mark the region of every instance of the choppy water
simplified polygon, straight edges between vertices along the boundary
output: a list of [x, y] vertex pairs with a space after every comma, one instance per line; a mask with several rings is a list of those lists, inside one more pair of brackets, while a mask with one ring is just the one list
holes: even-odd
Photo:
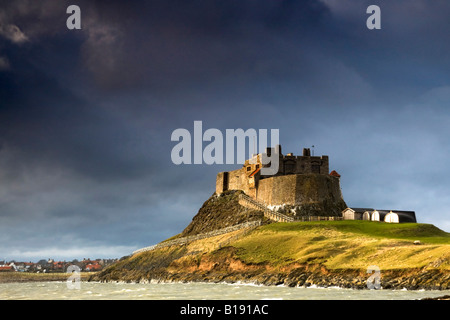
[[299, 287], [295, 288], [280, 286], [260, 286], [243, 284], [182, 283], [150, 283], [146, 284], [116, 283], [103, 283], [81, 282], [79, 289], [68, 289], [66, 282], [31, 282], [27, 283], [0, 283], [0, 300], [10, 299], [17, 300], [21, 299], [44, 300], [127, 300], [155, 300], [159, 299], [200, 300], [205, 299], [209, 300], [220, 299], [224, 300], [241, 299], [249, 300], [270, 299], [290, 300], [294, 299], [305, 300], [309, 299], [320, 300], [407, 300], [441, 296], [450, 294], [450, 290], [442, 291], [418, 291], [396, 290], [360, 290], [333, 288], [317, 288], [311, 287], [307, 288]]

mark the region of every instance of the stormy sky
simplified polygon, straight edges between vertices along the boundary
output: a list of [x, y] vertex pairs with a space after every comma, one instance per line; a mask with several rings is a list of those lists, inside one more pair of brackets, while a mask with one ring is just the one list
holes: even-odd
[[[180, 127], [193, 132], [194, 120], [202, 120], [204, 129], [279, 129], [283, 153], [300, 154], [303, 147], [314, 146], [315, 155], [330, 155], [330, 168], [340, 172], [344, 199], [349, 206], [384, 209], [415, 210], [419, 222], [430, 223], [450, 232], [450, 179], [447, 174], [450, 155], [450, 3], [446, 1], [399, 0], [395, 1], [325, 0], [245, 0], [236, 1], [196, 0], [122, 1], [0, 0], [0, 260], [72, 259], [121, 257], [139, 248], [159, 242], [182, 231], [205, 201], [214, 192], [216, 172], [236, 169], [240, 165], [174, 165], [171, 160], [171, 132]], [[81, 8], [81, 30], [68, 30], [66, 8], [73, 3]], [[366, 8], [372, 4], [381, 7], [381, 30], [368, 30]]]

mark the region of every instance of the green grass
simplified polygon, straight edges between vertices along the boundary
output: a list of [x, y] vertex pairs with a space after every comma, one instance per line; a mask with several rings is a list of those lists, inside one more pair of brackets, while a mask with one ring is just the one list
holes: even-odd
[[[188, 273], [198, 267], [201, 272], [210, 272], [208, 268], [213, 264], [214, 268], [234, 263], [241, 272], [248, 265], [250, 271], [260, 268], [269, 272], [285, 272], [300, 267], [319, 267], [328, 270], [356, 270], [364, 273], [369, 266], [376, 265], [382, 270], [416, 270], [431, 268], [450, 273], [450, 234], [430, 224], [392, 224], [364, 221], [318, 221], [316, 222], [274, 223], [261, 226], [230, 242], [218, 249], [217, 238], [195, 241], [186, 246], [172, 246], [134, 255], [120, 261], [98, 274], [99, 279], [131, 281], [148, 277], [155, 269], [156, 275], [163, 269], [174, 275]], [[415, 245], [414, 240], [420, 240], [422, 245]], [[200, 268], [202, 260], [205, 264]]]
[[[69, 273], [60, 272], [56, 273], [42, 273], [20, 272], [0, 272], [0, 283], [15, 282], [27, 282], [50, 281], [66, 281], [70, 277]], [[96, 274], [96, 272], [80, 272], [80, 280], [86, 280], [92, 275]]]
[[[435, 263], [446, 269], [450, 269], [450, 235], [434, 226], [427, 224], [392, 224], [364, 221], [321, 221], [317, 222], [276, 223], [260, 227], [245, 237], [231, 244], [237, 248], [237, 256], [243, 261], [256, 264], [269, 263], [273, 266], [282, 267], [294, 262], [302, 264], [321, 264], [331, 269], [352, 268], [363, 269], [370, 265], [377, 265], [384, 269], [407, 268], [420, 268]], [[415, 240], [421, 241], [421, 245], [414, 245]]]
[[284, 223], [279, 223], [267, 225], [261, 228], [261, 230], [282, 231], [332, 230], [344, 233], [357, 234], [369, 237], [395, 239], [400, 239], [413, 241], [418, 240], [424, 243], [445, 244], [450, 244], [450, 234], [430, 224], [412, 223], [393, 224], [381, 222], [364, 221], [354, 220], [347, 220], [345, 221], [326, 221], [306, 222]]

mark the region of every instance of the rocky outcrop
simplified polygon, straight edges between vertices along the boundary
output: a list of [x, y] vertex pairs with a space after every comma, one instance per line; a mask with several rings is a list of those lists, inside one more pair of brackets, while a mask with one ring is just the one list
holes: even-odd
[[193, 218], [191, 222], [183, 231], [179, 236], [184, 237], [209, 232], [239, 224], [249, 221], [264, 220], [264, 215], [262, 211], [249, 209], [239, 204], [239, 195], [243, 192], [235, 190], [236, 191], [227, 191], [219, 195], [213, 194], [202, 206]]

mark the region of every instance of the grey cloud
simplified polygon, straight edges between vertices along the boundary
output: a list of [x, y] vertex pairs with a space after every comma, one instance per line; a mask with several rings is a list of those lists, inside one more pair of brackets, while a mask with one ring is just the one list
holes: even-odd
[[5, 70], [6, 70], [10, 69], [10, 65], [9, 61], [6, 57], [0, 56], [0, 71]]
[[1, 0], [0, 3], [2, 10], [0, 14], [0, 26], [3, 26], [4, 35], [16, 42], [33, 41], [37, 41], [42, 35], [54, 35], [65, 31], [65, 23], [67, 16], [65, 12], [67, 7], [71, 1], [61, 1], [45, 0], [41, 1], [23, 0], [11, 1], [5, 0]]
[[[88, 9], [85, 15], [86, 39], [83, 48], [84, 63], [95, 76], [99, 84], [107, 89], [141, 88], [150, 86], [156, 92], [182, 88], [187, 81], [192, 81], [192, 85], [209, 83], [211, 78], [241, 76], [246, 73], [253, 73], [252, 67], [258, 64], [264, 65], [269, 56], [271, 60], [288, 48], [278, 48], [266, 45], [272, 40], [283, 37], [283, 31], [291, 37], [297, 37], [299, 33], [279, 27], [288, 22], [300, 33], [299, 42], [307, 30], [300, 25], [320, 20], [322, 7], [318, 6], [314, 8], [308, 4], [297, 4], [287, 1], [277, 4], [268, 1], [258, 2], [249, 1], [238, 5], [231, 3], [201, 2], [189, 3], [178, 1], [170, 5], [161, 0], [141, 5], [130, 5], [124, 10], [124, 5], [117, 3], [94, 6]], [[116, 19], [120, 10], [125, 12], [123, 19]], [[154, 14], [159, 10], [165, 10], [166, 15]], [[133, 21], [128, 17], [133, 14]], [[267, 35], [271, 38], [268, 42]]]
[[4, 36], [6, 38], [14, 43], [20, 44], [28, 41], [29, 40], [27, 36], [22, 32], [18, 26], [11, 24], [5, 25], [1, 25], [0, 23], [0, 35]]

